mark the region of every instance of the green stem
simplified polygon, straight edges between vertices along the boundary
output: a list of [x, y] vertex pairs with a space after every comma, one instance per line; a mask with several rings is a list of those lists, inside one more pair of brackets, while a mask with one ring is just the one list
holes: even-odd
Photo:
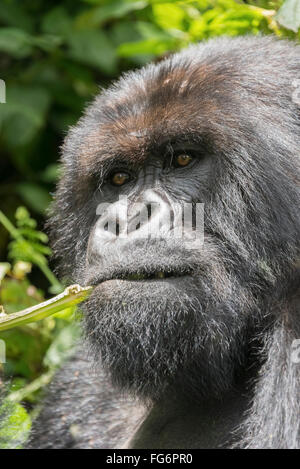
[[10, 221], [4, 214], [0, 209], [0, 222], [3, 225], [13, 238], [17, 239], [21, 239], [22, 237], [18, 231], [13, 225]]
[[7, 400], [14, 402], [18, 402], [22, 401], [26, 398], [32, 393], [37, 391], [45, 386], [50, 383], [54, 374], [55, 370], [50, 370], [49, 372], [45, 373], [33, 381], [23, 388], [17, 391], [11, 393], [7, 396]]
[[66, 288], [64, 292], [46, 301], [21, 311], [8, 314], [1, 314], [0, 319], [0, 332], [10, 329], [17, 326], [21, 326], [33, 322], [38, 321], [63, 310], [77, 305], [86, 299], [92, 291], [92, 287], [82, 287], [78, 285], [73, 285]]

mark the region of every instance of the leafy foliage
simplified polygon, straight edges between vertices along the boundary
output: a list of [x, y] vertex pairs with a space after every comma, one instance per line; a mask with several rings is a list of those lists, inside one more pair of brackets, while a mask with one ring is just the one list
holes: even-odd
[[31, 218], [26, 208], [24, 207], [19, 207], [16, 212], [17, 228], [14, 227], [4, 214], [0, 210], [0, 221], [9, 232], [13, 239], [13, 240], [8, 247], [8, 259], [20, 260], [26, 263], [32, 263], [39, 267], [51, 284], [50, 292], [54, 293], [59, 293], [62, 289], [62, 287], [49, 268], [47, 258], [51, 253], [51, 249], [44, 244], [48, 242], [48, 236], [44, 233], [36, 230], [36, 221]]
[[[79, 326], [72, 321], [75, 311], [75, 307], [69, 307], [52, 317], [36, 323], [25, 325], [14, 330], [9, 330], [1, 333], [1, 339], [6, 343], [6, 362], [2, 369], [11, 383], [9, 395], [0, 406], [0, 448], [20, 448], [25, 441], [30, 427], [30, 417], [27, 411], [19, 402], [24, 400], [28, 409], [36, 403], [41, 390], [50, 380], [55, 370], [68, 355], [79, 333]], [[42, 291], [33, 286], [29, 278], [33, 265], [38, 267], [52, 284], [52, 291], [63, 289], [49, 268], [47, 256], [52, 252], [46, 244], [48, 240], [47, 236], [36, 229], [37, 224], [24, 207], [19, 207], [16, 212], [16, 227], [0, 211], [0, 222], [8, 229], [12, 239], [8, 247], [8, 257], [13, 263], [6, 262], [0, 263], [0, 301], [6, 312], [10, 313], [30, 307], [44, 300], [44, 295]]]
[[8, 401], [4, 401], [0, 408], [0, 449], [20, 449], [26, 440], [28, 436], [31, 426], [31, 418], [22, 405]]

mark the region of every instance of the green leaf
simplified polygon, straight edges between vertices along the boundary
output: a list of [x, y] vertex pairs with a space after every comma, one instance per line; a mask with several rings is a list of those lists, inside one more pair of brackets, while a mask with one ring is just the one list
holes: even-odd
[[77, 339], [79, 339], [80, 335], [80, 328], [78, 323], [73, 323], [68, 326], [64, 327], [52, 343], [48, 349], [46, 354], [44, 358], [44, 365], [51, 368], [60, 366], [66, 359], [72, 355], [73, 349], [76, 344]]
[[46, 209], [48, 208], [51, 201], [51, 197], [48, 191], [39, 185], [34, 183], [27, 182], [23, 182], [16, 185], [16, 191], [22, 198], [27, 205], [38, 213], [44, 214]]
[[155, 21], [159, 26], [167, 30], [172, 29], [176, 29], [183, 30], [183, 21], [185, 17], [185, 13], [182, 7], [179, 5], [168, 3], [158, 4], [153, 6], [153, 13]]
[[0, 449], [20, 449], [24, 444], [28, 438], [31, 426], [31, 420], [29, 416], [24, 407], [17, 403], [13, 403], [6, 401], [4, 401], [0, 408]]
[[71, 33], [73, 25], [73, 21], [66, 10], [63, 6], [59, 6], [52, 9], [43, 17], [41, 27], [42, 31], [49, 34], [53, 34], [64, 37], [68, 36]]
[[2, 23], [7, 25], [14, 26], [27, 31], [32, 32], [34, 24], [32, 16], [26, 11], [21, 3], [17, 0], [1, 0], [0, 5], [0, 19]]
[[35, 264], [39, 266], [47, 265], [47, 260], [43, 254], [37, 251], [36, 247], [33, 243], [21, 238], [22, 239], [17, 239], [11, 242], [8, 247], [9, 251], [8, 258], [16, 261], [21, 260], [25, 262], [30, 262]]
[[40, 177], [43, 182], [50, 183], [56, 182], [58, 179], [60, 172], [61, 169], [59, 164], [53, 163], [55, 164], [52, 164], [48, 165], [42, 173]]
[[68, 54], [72, 59], [99, 69], [106, 74], [115, 74], [117, 71], [117, 63], [115, 50], [107, 35], [98, 30], [79, 30], [74, 32], [69, 36], [68, 41], [70, 47]]
[[63, 39], [58, 36], [50, 34], [46, 34], [48, 35], [37, 36], [32, 39], [32, 44], [38, 47], [44, 51], [46, 52], [50, 52], [54, 51], [57, 47], [61, 45]]
[[[31, 228], [25, 227], [19, 230], [19, 231], [21, 235], [25, 238], [29, 240], [35, 241], [39, 241], [43, 243], [47, 243], [48, 241], [48, 236], [44, 233]], [[47, 246], [43, 246], [43, 249], [45, 249], [51, 253], [51, 249]]]
[[[188, 3], [184, 1], [186, 0], [149, 0], [149, 4], [151, 5], [162, 4], [168, 4], [177, 3], [181, 4]], [[198, 0], [198, 4], [199, 3], [201, 2], [201, 6], [206, 3], [205, 0]]]
[[[49, 254], [50, 252], [49, 248], [39, 243], [23, 237], [24, 229], [32, 226], [30, 217], [25, 208], [20, 208], [17, 212], [17, 218], [18, 229], [14, 226], [0, 209], [0, 222], [8, 231], [13, 241], [11, 241], [8, 247], [9, 251], [7, 256], [17, 261], [22, 260], [25, 262], [29, 262], [37, 265], [39, 268], [47, 278], [55, 292], [61, 291], [61, 285], [56, 278], [48, 266], [47, 258], [44, 256]], [[36, 234], [36, 239], [41, 240], [41, 235], [38, 231]], [[32, 232], [31, 237], [32, 239]]]
[[148, 4], [148, 2], [143, 0], [116, 0], [112, 1], [105, 5], [87, 10], [80, 14], [76, 20], [76, 27], [87, 28], [99, 26], [109, 20], [118, 18], [122, 18], [132, 11], [144, 9]]
[[[6, 313], [12, 313], [19, 309], [25, 309], [34, 305], [39, 301], [28, 294], [27, 292], [30, 284], [26, 278], [21, 281], [7, 277], [6, 276], [2, 282], [0, 296], [0, 303], [4, 305]], [[41, 300], [44, 298], [40, 298], [40, 302]], [[11, 344], [7, 344], [8, 346]]]
[[16, 58], [22, 58], [26, 57], [31, 54], [32, 50], [32, 43], [31, 36], [26, 32], [20, 29], [14, 28], [12, 27], [0, 28], [0, 50]]
[[9, 146], [14, 147], [26, 144], [31, 141], [43, 125], [45, 121], [45, 116], [50, 103], [50, 99], [48, 91], [44, 88], [35, 86], [26, 86], [12, 85], [7, 88], [7, 101], [5, 106], [1, 107], [0, 124], [4, 139]]
[[296, 33], [300, 27], [300, 0], [286, 0], [278, 12], [276, 16], [277, 21], [284, 27], [293, 31]]
[[118, 22], [112, 26], [110, 33], [111, 40], [115, 46], [119, 46], [125, 42], [133, 42], [138, 41], [142, 39], [141, 35], [137, 29], [137, 21], [134, 25], [129, 21], [121, 21], [123, 22]]
[[22, 206], [18, 207], [15, 213], [15, 217], [17, 222], [17, 226], [20, 227], [25, 227], [36, 228], [37, 224], [36, 220], [32, 219], [30, 216], [29, 212], [26, 207]]
[[117, 50], [119, 56], [124, 57], [129, 57], [140, 54], [149, 54], [160, 55], [168, 51], [168, 50], [172, 50], [176, 48], [176, 42], [172, 39], [166, 40], [152, 39], [148, 39], [142, 41], [130, 43], [125, 43], [119, 46]]
[[138, 21], [135, 23], [135, 27], [142, 37], [142, 39], [154, 39], [165, 40], [169, 40], [171, 37], [169, 33], [160, 29], [159, 27], [154, 24], [142, 21]]

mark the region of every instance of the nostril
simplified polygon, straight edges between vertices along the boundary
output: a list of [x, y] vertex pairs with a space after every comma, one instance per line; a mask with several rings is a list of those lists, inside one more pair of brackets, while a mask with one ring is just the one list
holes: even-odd
[[169, 210], [169, 204], [167, 204], [162, 200], [156, 200], [152, 198], [147, 197], [147, 200], [144, 198], [139, 202], [134, 203], [127, 214], [128, 218], [127, 230], [127, 234], [134, 234], [135, 232], [139, 232], [138, 237], [145, 233], [146, 237], [151, 233], [156, 233], [160, 230], [161, 219], [168, 219], [168, 214], [165, 210]]
[[146, 206], [148, 217], [148, 221], [156, 215], [159, 211], [161, 207], [161, 205], [159, 203], [155, 202], [151, 203], [146, 204]]
[[114, 235], [119, 236], [120, 232], [120, 226], [119, 222], [113, 222], [107, 221], [103, 226], [103, 231], [110, 233], [111, 233]]
[[149, 221], [153, 212], [153, 208], [151, 204], [146, 204], [147, 211], [148, 215], [148, 219]]
[[[156, 210], [154, 204], [149, 203], [144, 205], [145, 209], [146, 209], [143, 216], [142, 217], [139, 221], [137, 216], [133, 219], [131, 225], [130, 223], [131, 229], [131, 231], [135, 231], [139, 230], [148, 223], [149, 223], [151, 219], [154, 215]], [[141, 216], [141, 214], [139, 211], [138, 215]]]

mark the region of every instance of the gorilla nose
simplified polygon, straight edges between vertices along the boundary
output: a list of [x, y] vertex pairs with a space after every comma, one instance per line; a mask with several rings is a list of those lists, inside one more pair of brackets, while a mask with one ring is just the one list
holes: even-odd
[[95, 227], [94, 235], [94, 239], [97, 244], [104, 241], [109, 242], [118, 239], [125, 239], [132, 240], [138, 238], [145, 238], [163, 236], [172, 228], [170, 227], [172, 216], [172, 206], [169, 200], [158, 191], [149, 189], [142, 193], [140, 197], [133, 201], [126, 197], [122, 197], [116, 202], [112, 204], [106, 204], [98, 210], [96, 214], [100, 215]]

